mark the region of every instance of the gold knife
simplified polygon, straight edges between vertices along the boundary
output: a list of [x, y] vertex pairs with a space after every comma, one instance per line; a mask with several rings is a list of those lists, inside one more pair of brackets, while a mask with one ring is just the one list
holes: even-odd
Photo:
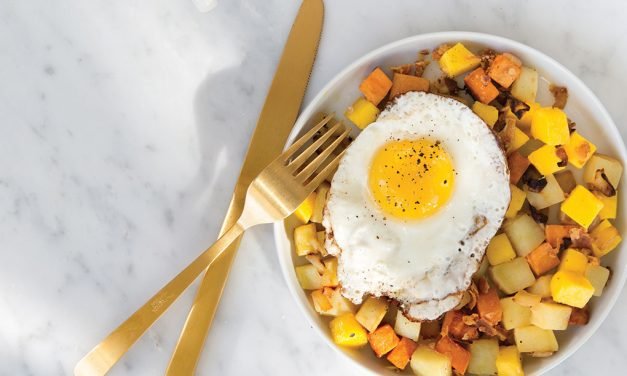
[[[220, 235], [231, 226], [241, 213], [246, 189], [254, 177], [272, 160], [280, 153], [291, 130], [299, 112], [316, 54], [322, 28], [324, 9], [322, 0], [304, 0], [293, 24], [249, 147]], [[193, 375], [209, 328], [216, 312], [240, 239], [230, 246], [205, 274], [165, 374], [175, 376]]]

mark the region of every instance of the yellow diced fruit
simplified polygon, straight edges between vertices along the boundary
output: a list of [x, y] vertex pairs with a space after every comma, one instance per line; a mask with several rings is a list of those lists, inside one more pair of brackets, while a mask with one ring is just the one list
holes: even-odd
[[439, 61], [440, 69], [450, 77], [453, 77], [471, 70], [479, 66], [481, 61], [481, 59], [468, 50], [463, 44], [458, 43], [446, 51], [441, 57]]
[[338, 345], [350, 347], [360, 347], [368, 343], [367, 333], [355, 318], [355, 316], [351, 313], [347, 313], [333, 319], [330, 323], [330, 327], [333, 340]]
[[533, 294], [528, 292], [524, 290], [520, 290], [513, 298], [515, 303], [519, 304], [519, 305], [531, 308], [541, 302], [542, 298], [540, 295]]
[[560, 264], [558, 267], [558, 271], [568, 271], [583, 275], [585, 272], [588, 262], [587, 256], [575, 249], [569, 248], [564, 251], [562, 255]]
[[388, 303], [386, 300], [377, 298], [371, 296], [364, 302], [355, 317], [360, 324], [370, 332], [372, 332], [377, 329], [378, 325], [380, 324], [388, 309]]
[[579, 184], [571, 193], [567, 199], [562, 203], [561, 208], [562, 212], [581, 226], [587, 229], [594, 220], [603, 207], [603, 203], [584, 187]]
[[535, 282], [535, 278], [525, 258], [523, 257], [519, 257], [513, 260], [491, 267], [491, 276], [493, 281], [501, 290], [507, 294], [512, 294], [531, 286]]
[[500, 347], [499, 352], [496, 361], [497, 375], [502, 376], [524, 376], [524, 372], [522, 366], [520, 354], [516, 346], [506, 346], [504, 347]]
[[325, 269], [322, 275], [322, 282], [324, 286], [331, 287], [336, 287], [339, 283], [337, 275], [338, 261], [336, 257], [330, 257], [322, 261], [324, 262]]
[[502, 233], [503, 234], [496, 235], [490, 242], [487, 248], [486, 252], [488, 260], [491, 265], [497, 265], [512, 260], [517, 256], [506, 234]]
[[541, 329], [533, 325], [514, 329], [514, 336], [516, 345], [520, 353], [545, 352], [553, 352], [558, 350], [559, 346], [556, 338], [552, 330]]
[[323, 182], [316, 190], [316, 196], [314, 202], [310, 219], [311, 222], [320, 223], [322, 222], [323, 212], [327, 202], [328, 196], [330, 189], [330, 184], [327, 182]]
[[592, 240], [592, 248], [593, 252], [596, 257], [601, 257], [615, 249], [622, 240], [617, 228], [612, 225], [606, 218], [598, 224], [590, 233]]
[[528, 136], [522, 131], [517, 127], [514, 126], [513, 131], [513, 135], [508, 146], [507, 150], [507, 154], [517, 150], [527, 143], [529, 140], [529, 136]]
[[449, 356], [440, 353], [424, 344], [420, 344], [412, 355], [410, 365], [413, 372], [416, 376], [452, 376], [452, 371], [451, 359]]
[[533, 137], [542, 141], [548, 145], [564, 145], [568, 143], [570, 139], [568, 123], [566, 114], [558, 108], [541, 108], [536, 110], [533, 116], [531, 124], [531, 133]]
[[542, 298], [546, 298], [551, 297], [550, 283], [552, 278], [553, 274], [548, 274], [539, 277], [534, 284], [527, 289], [530, 293], [541, 296]]
[[514, 218], [522, 207], [525, 201], [526, 197], [526, 193], [522, 190], [516, 186], [510, 183], [511, 196], [511, 200], [505, 215], [506, 218]]
[[568, 157], [569, 163], [578, 168], [582, 168], [588, 160], [593, 155], [596, 150], [596, 146], [575, 131], [570, 136], [570, 142], [564, 145], [564, 148]]
[[504, 230], [513, 246], [518, 256], [524, 257], [539, 246], [545, 239], [544, 231], [528, 214], [523, 214], [514, 218], [506, 220], [503, 226]]
[[481, 118], [488, 126], [493, 127], [496, 122], [498, 118], [499, 113], [496, 107], [484, 104], [476, 100], [472, 107], [473, 112]]
[[421, 322], [414, 322], [406, 318], [400, 309], [397, 312], [396, 318], [394, 326], [394, 331], [399, 335], [410, 339], [417, 342], [419, 337], [421, 326]]
[[606, 219], [615, 219], [617, 212], [617, 201], [618, 193], [610, 197], [608, 197], [601, 193], [595, 191], [594, 194], [603, 204], [603, 207], [599, 213], [599, 219], [603, 220]]
[[599, 265], [595, 265], [589, 264], [586, 269], [585, 276], [594, 288], [594, 292], [593, 296], [601, 296], [604, 288], [609, 278], [610, 274], [609, 269]]
[[315, 266], [311, 264], [299, 266], [295, 267], [296, 276], [302, 288], [306, 290], [315, 290], [323, 288], [323, 281], [322, 277]]
[[536, 70], [525, 66], [521, 66], [521, 72], [518, 78], [515, 80], [510, 89], [511, 94], [516, 98], [526, 103], [531, 103], [535, 102], [538, 88], [538, 74]]
[[542, 107], [536, 102], [530, 102], [532, 103], [527, 103], [530, 107], [528, 111], [523, 114], [521, 118], [517, 121], [517, 126], [522, 130], [527, 133], [530, 133], [531, 125], [531, 121], [534, 114], [537, 109]]
[[364, 98], [360, 98], [354, 102], [352, 106], [348, 107], [345, 113], [345, 116], [358, 127], [361, 129], [365, 128], [370, 124], [375, 121], [380, 112], [380, 110], [373, 104]]
[[573, 307], [582, 308], [588, 303], [594, 292], [594, 288], [588, 280], [582, 275], [568, 271], [557, 271], [551, 280], [551, 289], [552, 297], [555, 302], [566, 304]]
[[467, 370], [467, 373], [481, 375], [493, 375], [497, 373], [496, 362], [499, 352], [499, 344], [498, 339], [494, 338], [490, 339], [481, 339], [473, 341], [469, 346], [470, 355], [471, 355]]
[[502, 311], [502, 322], [505, 329], [509, 330], [530, 325], [531, 309], [527, 307], [515, 303], [513, 297], [508, 297], [500, 300]]
[[542, 175], [550, 175], [565, 168], [565, 166], [558, 165], [563, 161], [558, 157], [556, 147], [551, 145], [544, 145], [530, 154], [528, 158], [531, 163]]
[[583, 177], [584, 182], [588, 184], [594, 183], [595, 179], [596, 171], [602, 169], [609, 181], [615, 189], [618, 188], [623, 168], [621, 162], [609, 156], [598, 154], [593, 155], [585, 166]]
[[531, 323], [539, 328], [551, 330], [565, 330], [568, 326], [570, 316], [572, 312], [572, 307], [560, 304], [547, 302], [543, 302], [531, 307]]
[[316, 198], [316, 192], [312, 192], [307, 198], [304, 202], [299, 205], [294, 213], [295, 216], [304, 223], [308, 223], [312, 215], [314, 205]]
[[294, 240], [297, 256], [304, 256], [308, 254], [318, 253], [321, 247], [317, 235], [316, 226], [313, 222], [308, 224], [299, 226], [295, 228], [294, 233]]

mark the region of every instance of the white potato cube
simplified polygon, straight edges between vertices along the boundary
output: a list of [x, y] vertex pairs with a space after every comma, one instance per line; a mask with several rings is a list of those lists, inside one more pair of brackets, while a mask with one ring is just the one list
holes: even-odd
[[520, 75], [514, 82], [511, 87], [511, 94], [516, 98], [524, 102], [529, 103], [535, 102], [536, 97], [538, 88], [538, 74], [536, 70], [522, 65]]
[[523, 214], [511, 219], [506, 220], [504, 227], [505, 232], [513, 246], [519, 256], [523, 257], [525, 256], [539, 246], [545, 240], [545, 235], [543, 230], [528, 214]]
[[586, 164], [584, 170], [583, 177], [584, 183], [593, 183], [595, 180], [595, 174], [597, 170], [602, 169], [610, 182], [615, 189], [617, 189], [621, 178], [623, 167], [619, 161], [611, 157], [600, 154], [594, 154]]
[[520, 353], [547, 352], [553, 352], [558, 350], [559, 346], [556, 338], [552, 330], [541, 329], [533, 325], [514, 329], [514, 336], [516, 345]]
[[502, 322], [505, 329], [509, 330], [530, 325], [531, 312], [530, 308], [522, 306], [514, 302], [513, 297], [508, 297], [500, 300], [502, 311]]
[[529, 191], [527, 186], [525, 186], [526, 197], [530, 204], [535, 208], [539, 210], [544, 209], [561, 202], [565, 200], [565, 195], [562, 189], [556, 179], [553, 175], [546, 175], [547, 185], [539, 192], [535, 192]]
[[601, 296], [604, 288], [609, 278], [610, 274], [609, 269], [599, 265], [595, 265], [589, 264], [586, 269], [585, 275], [588, 280], [594, 288], [594, 296]]
[[451, 359], [446, 355], [440, 353], [425, 345], [421, 344], [414, 352], [411, 358], [410, 367], [416, 376], [451, 376], [452, 372]]
[[394, 328], [394, 331], [399, 335], [410, 339], [417, 342], [419, 337], [421, 326], [421, 322], [414, 322], [406, 318], [400, 309], [397, 312]]
[[492, 279], [499, 288], [500, 289], [507, 294], [513, 294], [530, 286], [535, 282], [535, 277], [530, 269], [529, 265], [524, 257], [519, 257], [513, 260], [491, 267], [490, 272]]
[[542, 302], [531, 307], [531, 323], [539, 328], [553, 330], [563, 330], [567, 329], [570, 316], [572, 312], [572, 308], [568, 306], [556, 303]]
[[388, 309], [388, 303], [385, 299], [373, 297], [371, 296], [366, 299], [355, 316], [356, 320], [365, 328], [370, 332], [372, 332], [377, 329]]
[[533, 294], [541, 296], [543, 298], [547, 298], [551, 297], [550, 283], [552, 278], [553, 274], [549, 274], [538, 277], [534, 284], [527, 288], [527, 291]]
[[497, 338], [492, 339], [482, 339], [473, 341], [469, 346], [469, 349], [471, 356], [467, 371], [468, 373], [480, 375], [497, 375], [496, 360], [499, 353], [499, 344]]

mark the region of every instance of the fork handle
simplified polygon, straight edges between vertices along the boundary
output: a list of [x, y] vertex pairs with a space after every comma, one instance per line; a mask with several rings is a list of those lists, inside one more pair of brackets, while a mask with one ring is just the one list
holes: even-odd
[[77, 376], [105, 375], [111, 368], [145, 332], [191, 284], [194, 280], [218, 258], [227, 247], [243, 233], [246, 228], [238, 221], [211, 246], [200, 255], [134, 313], [77, 363], [73, 373]]

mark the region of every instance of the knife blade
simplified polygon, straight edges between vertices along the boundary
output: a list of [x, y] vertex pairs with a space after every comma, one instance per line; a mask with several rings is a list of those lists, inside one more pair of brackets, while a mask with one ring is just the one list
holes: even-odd
[[[280, 153], [298, 115], [316, 55], [323, 24], [324, 6], [322, 0], [303, 0], [290, 32], [250, 143], [220, 235], [230, 227], [241, 213], [246, 189], [254, 177], [274, 158]], [[175, 348], [166, 372], [167, 375], [193, 375], [208, 332], [214, 317], [237, 249], [241, 238], [234, 242], [206, 273], [202, 281]]]

